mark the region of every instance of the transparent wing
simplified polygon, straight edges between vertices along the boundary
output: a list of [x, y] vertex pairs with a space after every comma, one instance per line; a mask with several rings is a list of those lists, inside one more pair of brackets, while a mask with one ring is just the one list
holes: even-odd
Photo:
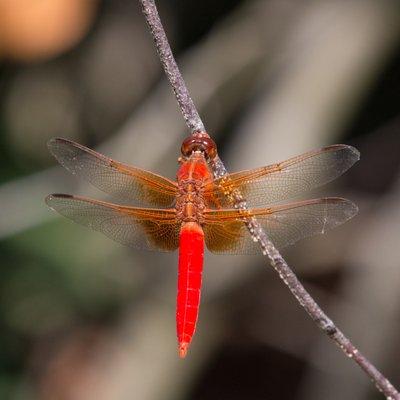
[[260, 207], [296, 197], [304, 192], [323, 185], [335, 179], [351, 167], [359, 158], [359, 151], [351, 146], [339, 144], [326, 147], [306, 153], [283, 162], [268, 166], [226, 175], [216, 180], [205, 188], [205, 198], [210, 207], [217, 208], [232, 206], [232, 197], [228, 194], [240, 192], [250, 207]]
[[79, 175], [101, 190], [116, 197], [145, 206], [169, 207], [174, 203], [177, 191], [177, 187], [176, 183], [153, 173], [120, 163], [77, 143], [61, 138], [53, 138], [48, 143], [48, 147], [51, 152], [59, 162], [64, 167], [73, 174]]
[[[293, 244], [303, 238], [322, 233], [334, 228], [352, 218], [358, 211], [357, 206], [350, 201], [342, 198], [331, 197], [304, 201], [269, 208], [248, 210], [248, 217], [255, 217], [276, 247], [281, 248]], [[206, 244], [209, 250], [215, 253], [246, 254], [257, 254], [261, 251], [259, 245], [255, 243], [243, 222], [245, 219], [239, 210], [209, 210], [204, 213], [205, 221], [203, 228], [205, 235]]]
[[61, 194], [54, 194], [49, 196], [45, 199], [48, 206], [62, 215], [80, 224], [91, 228], [104, 234], [114, 240], [125, 245], [140, 249], [169, 251], [174, 250], [178, 247], [178, 243], [180, 224], [176, 222], [176, 212], [172, 209], [161, 210], [120, 206], [113, 204], [81, 197]]

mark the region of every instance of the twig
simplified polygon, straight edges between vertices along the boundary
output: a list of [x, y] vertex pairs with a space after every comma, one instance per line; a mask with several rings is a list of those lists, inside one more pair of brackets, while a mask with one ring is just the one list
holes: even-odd
[[[378, 389], [389, 399], [400, 400], [400, 394], [389, 381], [351, 342], [337, 327], [334, 323], [322, 310], [306, 290], [269, 238], [255, 218], [250, 218], [245, 223], [254, 240], [259, 243], [262, 253], [267, 256], [271, 264], [299, 303], [303, 307], [320, 329], [330, 337], [342, 350], [347, 356], [356, 362], [375, 384]], [[175, 61], [153, 0], [139, 0], [142, 6], [145, 17], [156, 45], [159, 56], [170, 83], [173, 89], [187, 125], [192, 133], [199, 131], [205, 131], [204, 126], [199, 116]], [[213, 173], [216, 178], [227, 175], [227, 170], [217, 155], [211, 162]], [[247, 206], [245, 199], [237, 191], [230, 193], [235, 201], [235, 208], [245, 210]]]
[[188, 127], [192, 133], [200, 131], [205, 131], [204, 125], [191, 98], [173, 55], [156, 7], [154, 1], [140, 0], [144, 14], [156, 46], [158, 54], [168, 79], [173, 89], [176, 98], [184, 118]]

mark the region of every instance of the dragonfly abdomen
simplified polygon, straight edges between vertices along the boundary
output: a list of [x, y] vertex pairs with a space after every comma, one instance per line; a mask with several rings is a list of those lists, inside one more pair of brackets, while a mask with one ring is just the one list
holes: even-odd
[[196, 328], [196, 324], [198, 316], [201, 290], [204, 250], [204, 234], [200, 225], [195, 222], [187, 222], [182, 225], [180, 235], [178, 273], [177, 307], [176, 314], [177, 332], [179, 351], [180, 357], [185, 357], [191, 340]]

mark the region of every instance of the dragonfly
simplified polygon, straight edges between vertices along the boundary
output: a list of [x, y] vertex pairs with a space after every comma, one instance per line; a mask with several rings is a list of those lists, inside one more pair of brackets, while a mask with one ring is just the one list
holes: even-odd
[[[75, 142], [62, 138], [51, 139], [48, 144], [49, 150], [62, 166], [111, 196], [119, 198], [122, 204], [116, 204], [68, 194], [50, 194], [45, 201], [49, 207], [71, 220], [100, 232], [120, 243], [139, 249], [173, 251], [179, 248], [176, 314], [178, 353], [181, 358], [185, 357], [195, 332], [198, 318], [201, 292], [204, 250], [205, 246], [214, 254], [256, 254], [261, 250], [246, 227], [246, 221], [255, 218], [278, 249], [294, 243], [303, 238], [322, 233], [344, 223], [358, 213], [358, 207], [349, 200], [338, 197], [329, 197], [297, 201], [281, 204], [284, 200], [296, 198], [304, 192], [323, 185], [335, 179], [351, 167], [359, 158], [359, 151], [352, 146], [341, 144], [331, 145], [267, 166], [229, 174], [214, 179], [210, 164], [217, 155], [216, 144], [206, 132], [198, 132], [183, 140], [176, 182], [154, 173], [116, 161]], [[245, 209], [235, 207], [234, 194], [239, 194], [246, 202]]]

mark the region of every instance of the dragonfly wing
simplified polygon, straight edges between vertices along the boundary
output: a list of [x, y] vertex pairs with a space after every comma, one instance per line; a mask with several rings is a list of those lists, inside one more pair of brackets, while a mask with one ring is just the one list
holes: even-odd
[[304, 192], [323, 185], [335, 179], [351, 167], [359, 158], [359, 151], [351, 146], [339, 144], [326, 147], [306, 153], [283, 162], [268, 166], [226, 175], [216, 180], [205, 188], [205, 197], [210, 207], [219, 208], [233, 205], [233, 198], [231, 194], [240, 193], [247, 202], [250, 207], [260, 207], [296, 197]]
[[[269, 208], [248, 210], [247, 218], [255, 217], [276, 247], [281, 248], [293, 244], [303, 238], [322, 233], [334, 228], [352, 218], [358, 211], [357, 206], [350, 201], [342, 198], [331, 197], [304, 201]], [[215, 253], [246, 254], [256, 254], [260, 252], [260, 247], [253, 240], [244, 223], [246, 219], [239, 210], [209, 210], [204, 213], [205, 223], [203, 227], [206, 244], [209, 250]]]
[[73, 174], [79, 175], [101, 190], [116, 197], [145, 206], [170, 207], [175, 200], [177, 192], [177, 187], [176, 183], [153, 173], [120, 163], [77, 143], [61, 138], [54, 138], [47, 143], [50, 151], [60, 163], [64, 167]]
[[178, 246], [180, 225], [176, 220], [176, 213], [174, 209], [168, 209], [162, 210], [121, 206], [110, 203], [75, 196], [60, 194], [53, 194], [46, 197], [46, 203], [54, 210], [58, 212], [62, 215], [80, 224], [91, 228], [104, 234], [114, 240], [125, 245], [140, 249], [170, 251], [175, 250]]

